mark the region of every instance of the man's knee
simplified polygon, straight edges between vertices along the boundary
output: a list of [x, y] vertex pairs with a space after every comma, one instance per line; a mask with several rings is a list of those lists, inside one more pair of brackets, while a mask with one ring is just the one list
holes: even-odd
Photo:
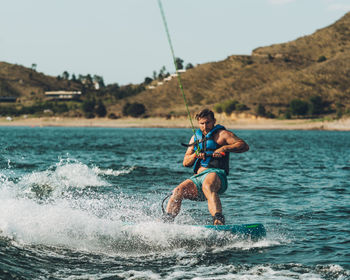
[[176, 187], [173, 191], [173, 195], [174, 199], [179, 200], [186, 199], [190, 198], [189, 199], [196, 197], [198, 195], [196, 187], [192, 181], [191, 181], [186, 182], [185, 180], [185, 182]]
[[217, 187], [211, 184], [203, 184], [202, 186], [202, 190], [204, 194], [209, 194], [216, 193], [218, 192], [220, 188]]
[[[210, 173], [204, 181], [202, 185], [202, 189], [204, 193], [211, 193], [215, 192], [216, 193], [220, 190], [221, 186], [221, 181], [219, 176], [215, 173]], [[210, 174], [210, 178], [209, 176]]]
[[185, 185], [182, 184], [178, 186], [173, 190], [173, 194], [175, 198], [176, 197], [182, 199], [186, 194], [186, 189], [187, 189]]
[[177, 200], [182, 200], [184, 195], [184, 188], [180, 186], [176, 187], [173, 191], [173, 198]]

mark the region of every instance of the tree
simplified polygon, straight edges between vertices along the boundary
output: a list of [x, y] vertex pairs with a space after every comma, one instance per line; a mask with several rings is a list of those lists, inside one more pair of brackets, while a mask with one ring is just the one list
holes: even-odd
[[236, 108], [236, 106], [239, 102], [235, 100], [228, 100], [230, 101], [226, 101], [223, 105], [223, 111], [227, 114], [225, 115], [230, 115]]
[[184, 61], [180, 58], [176, 58], [175, 61], [177, 70], [179, 70], [183, 69], [183, 63]]
[[93, 79], [93, 82], [98, 84], [99, 86], [99, 88], [101, 88], [105, 87], [104, 81], [102, 76], [94, 75], [92, 79]]
[[144, 81], [144, 84], [148, 85], [149, 84], [153, 81], [153, 79], [149, 77], [146, 77]]
[[323, 113], [326, 105], [324, 101], [323, 101], [321, 96], [311, 96], [309, 100], [310, 104], [309, 109], [309, 113], [312, 115], [318, 115]]
[[85, 78], [86, 84], [91, 85], [92, 85], [93, 81], [91, 76], [92, 75], [88, 74], [83, 78]]
[[36, 63], [32, 63], [31, 68], [32, 70], [36, 71], [37, 64]]
[[186, 70], [194, 68], [193, 64], [189, 63], [186, 65]]
[[256, 109], [256, 112], [257, 116], [264, 116], [262, 117], [266, 116], [266, 111], [265, 107], [261, 104], [259, 104]]
[[222, 104], [217, 104], [214, 106], [214, 110], [218, 113], [222, 113], [223, 111]]
[[92, 88], [93, 84], [93, 79], [91, 75], [90, 74], [84, 75], [79, 74], [78, 77], [78, 81], [80, 81], [80, 83], [84, 85], [84, 87], [88, 89], [91, 88]]
[[291, 114], [292, 113], [288, 110], [284, 112], [284, 118], [287, 119], [291, 119], [292, 118]]
[[62, 77], [64, 80], [68, 80], [70, 75], [69, 74], [67, 71], [65, 71], [62, 73]]
[[248, 106], [244, 104], [238, 103], [237, 105], [236, 103], [235, 110], [241, 112], [247, 110], [249, 110]]
[[344, 113], [344, 107], [345, 107], [342, 103], [338, 102], [336, 104], [336, 115], [339, 120], [343, 115]]
[[138, 117], [144, 114], [146, 110], [145, 106], [143, 104], [139, 103], [126, 103], [123, 108], [123, 114], [126, 116]]
[[96, 114], [100, 117], [105, 117], [107, 113], [106, 107], [105, 106], [101, 100], [99, 100], [97, 104], [96, 111], [95, 109]]
[[319, 62], [323, 62], [327, 60], [327, 58], [323, 55], [319, 57], [317, 61], [317, 62], [321, 63]]
[[166, 71], [166, 67], [164, 65], [160, 70], [158, 76], [159, 79], [163, 79], [165, 76]]
[[94, 98], [93, 99], [89, 99], [85, 100], [82, 104], [82, 110], [86, 113], [93, 113], [96, 105], [96, 102]]
[[295, 99], [290, 102], [290, 106], [291, 112], [293, 115], [297, 115], [301, 116], [306, 115], [309, 109], [309, 104], [306, 102], [302, 100], [298, 99]]

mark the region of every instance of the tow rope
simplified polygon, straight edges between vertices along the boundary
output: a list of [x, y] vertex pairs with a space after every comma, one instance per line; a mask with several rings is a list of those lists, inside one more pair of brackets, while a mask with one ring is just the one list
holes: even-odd
[[161, 204], [161, 207], [163, 215], [165, 215], [167, 213], [165, 209], [164, 208], [164, 203], [169, 197], [170, 199], [170, 197], [172, 194], [172, 192], [168, 194], [163, 200]]
[[[185, 93], [183, 87], [180, 73], [178, 67], [177, 68], [176, 58], [169, 31], [165, 14], [161, 1], [162, 0], [158, 0], [158, 4], [162, 18], [164, 27], [166, 32], [167, 38], [169, 44], [172, 57], [174, 65], [176, 72], [177, 79], [182, 95], [186, 108], [189, 121], [190, 121], [191, 127], [194, 137], [194, 141], [195, 141], [193, 145], [197, 145], [197, 149], [195, 153], [198, 155], [200, 151], [199, 145], [197, 139], [196, 140], [195, 130], [190, 112], [189, 110], [187, 101]], [[161, 204], [161, 207], [163, 215], [166, 215], [166, 211], [164, 208], [164, 203], [172, 194], [173, 193], [169, 193], [163, 200]]]
[[195, 130], [190, 112], [189, 110], [187, 101], [185, 93], [183, 87], [180, 73], [178, 67], [177, 68], [176, 58], [169, 31], [168, 27], [167, 22], [161, 0], [158, 0], [158, 4], [162, 18], [167, 37], [171, 52], [171, 53], [177, 76], [177, 80], [183, 97], [187, 112], [188, 116], [191, 126], [194, 136], [195, 136]]

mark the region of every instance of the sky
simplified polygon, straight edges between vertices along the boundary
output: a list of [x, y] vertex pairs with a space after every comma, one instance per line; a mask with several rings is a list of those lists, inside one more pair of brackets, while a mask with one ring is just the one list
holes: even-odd
[[[164, 65], [170, 74], [175, 71], [171, 54], [157, 0], [0, 0], [0, 60], [29, 67], [36, 63], [36, 70], [45, 74], [55, 76], [60, 75], [65, 71], [76, 76], [89, 74], [102, 76], [106, 84], [117, 83], [121, 85], [144, 82], [145, 77], [152, 77], [154, 71], [158, 72]], [[312, 33], [333, 23], [350, 11], [350, 0], [162, 0], [176, 57], [183, 59], [185, 65], [190, 62], [194, 65], [223, 60], [231, 55], [250, 54], [255, 48], [290, 41]]]

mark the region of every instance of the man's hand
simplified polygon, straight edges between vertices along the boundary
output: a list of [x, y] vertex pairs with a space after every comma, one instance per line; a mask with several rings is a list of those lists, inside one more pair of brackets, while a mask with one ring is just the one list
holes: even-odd
[[201, 159], [205, 160], [206, 155], [204, 154], [206, 153], [198, 153], [200, 154], [195, 154], [195, 156], [197, 159]]
[[212, 156], [212, 157], [217, 158], [221, 158], [225, 156], [227, 154], [225, 152], [219, 151], [217, 150], [216, 152], [215, 150]]

